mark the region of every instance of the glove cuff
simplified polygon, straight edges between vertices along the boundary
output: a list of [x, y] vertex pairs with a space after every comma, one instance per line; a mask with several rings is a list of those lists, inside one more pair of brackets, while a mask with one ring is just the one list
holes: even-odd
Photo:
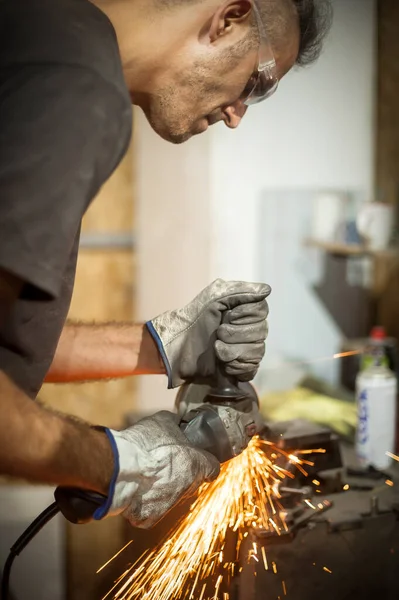
[[[95, 520], [100, 520], [107, 516], [115, 516], [124, 512], [128, 506], [134, 505], [134, 498], [137, 494], [147, 467], [146, 460], [146, 454], [143, 450], [140, 443], [140, 439], [135, 439], [132, 430], [119, 431], [109, 429], [105, 429], [113, 451], [114, 457], [114, 468], [113, 473], [109, 487], [107, 499], [104, 504], [97, 509], [93, 516]], [[130, 435], [126, 435], [128, 431], [130, 431]]]
[[146, 326], [151, 336], [155, 342], [165, 367], [166, 372], [168, 379], [168, 389], [172, 389], [174, 387], [173, 385], [172, 370], [161, 339], [152, 321], [147, 321]]
[[106, 500], [102, 506], [98, 507], [93, 515], [94, 520], [100, 520], [104, 518], [108, 513], [111, 507], [114, 497], [116, 484], [119, 473], [120, 468], [119, 459], [119, 454], [116, 442], [111, 430], [107, 428], [103, 428], [103, 430], [106, 434], [108, 438], [113, 452], [114, 460], [114, 467], [112, 476]]

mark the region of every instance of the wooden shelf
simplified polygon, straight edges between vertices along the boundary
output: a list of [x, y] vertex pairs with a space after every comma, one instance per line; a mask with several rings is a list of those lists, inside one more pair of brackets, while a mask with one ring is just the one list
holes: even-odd
[[370, 256], [376, 258], [388, 258], [399, 257], [399, 249], [397, 248], [378, 251], [374, 251], [364, 246], [356, 244], [349, 244], [330, 242], [308, 238], [304, 240], [304, 245], [307, 247], [311, 247], [318, 248], [332, 254], [344, 256]]

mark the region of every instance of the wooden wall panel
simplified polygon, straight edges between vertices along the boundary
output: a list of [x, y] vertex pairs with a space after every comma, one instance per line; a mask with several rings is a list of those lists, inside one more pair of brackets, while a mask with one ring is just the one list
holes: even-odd
[[394, 204], [399, 204], [399, 33], [399, 0], [379, 0], [378, 5], [378, 82], [377, 137], [377, 197]]
[[[378, 0], [378, 80], [377, 125], [377, 154], [376, 175], [377, 197], [396, 206], [396, 239], [399, 243], [399, 4], [398, 0]], [[389, 334], [399, 340], [399, 259], [389, 265], [389, 276], [385, 278], [385, 285], [380, 297], [377, 308], [377, 317], [380, 324], [385, 326]]]
[[[70, 314], [70, 319], [93, 322], [122, 321], [131, 321], [133, 317], [133, 287], [134, 259], [130, 251], [80, 251], [75, 288]], [[135, 381], [131, 377], [119, 380], [69, 385], [51, 384], [45, 385], [40, 395], [44, 401], [57, 410], [78, 416], [86, 421], [112, 427], [123, 426], [124, 415], [134, 409]]]
[[76, 281], [69, 318], [90, 321], [101, 321], [114, 320], [131, 321], [133, 317], [134, 271], [134, 256], [130, 250], [81, 250], [79, 254]]

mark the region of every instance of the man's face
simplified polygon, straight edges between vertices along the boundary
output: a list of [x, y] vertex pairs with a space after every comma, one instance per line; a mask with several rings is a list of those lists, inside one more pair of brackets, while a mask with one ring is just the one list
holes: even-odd
[[169, 69], [164, 81], [153, 95], [148, 96], [148, 100], [142, 107], [152, 128], [163, 138], [174, 143], [182, 143], [194, 135], [204, 132], [208, 126], [223, 120], [228, 127], [234, 128], [238, 126], [247, 109], [240, 97], [249, 79], [257, 67], [257, 50], [245, 55], [232, 66], [230, 61], [225, 57], [219, 61], [214, 58], [208, 61], [195, 61], [184, 68], [180, 61], [173, 73]]
[[[234, 34], [221, 37], [217, 44], [202, 44], [196, 40], [189, 40], [186, 47], [165, 58], [165, 67], [152, 82], [152, 88], [140, 103], [152, 128], [165, 140], [175, 143], [182, 143], [194, 135], [204, 132], [211, 125], [221, 121], [231, 128], [237, 128], [248, 107], [244, 103], [243, 92], [249, 81], [257, 71], [259, 59], [259, 45], [248, 43], [249, 21], [236, 27]], [[280, 79], [292, 66], [296, 60], [295, 39], [284, 56], [276, 56], [277, 70]]]

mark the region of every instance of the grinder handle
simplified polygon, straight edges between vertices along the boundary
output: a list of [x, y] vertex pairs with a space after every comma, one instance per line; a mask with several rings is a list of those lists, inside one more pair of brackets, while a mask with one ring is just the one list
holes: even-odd
[[75, 488], [61, 487], [57, 487], [54, 494], [55, 499], [60, 511], [67, 520], [74, 524], [84, 524], [92, 521], [95, 511], [104, 504], [107, 498], [105, 495], [96, 492]]
[[242, 397], [243, 393], [238, 387], [237, 383], [237, 379], [233, 376], [226, 374], [223, 363], [217, 359], [216, 370], [216, 374], [215, 381], [216, 387], [211, 391], [216, 395], [223, 397]]

